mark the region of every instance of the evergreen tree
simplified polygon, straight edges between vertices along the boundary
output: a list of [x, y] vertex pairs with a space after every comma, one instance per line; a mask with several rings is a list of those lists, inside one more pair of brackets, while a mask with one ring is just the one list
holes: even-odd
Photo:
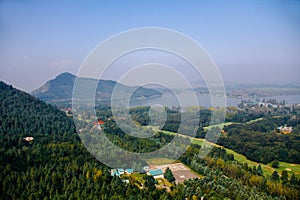
[[275, 170], [272, 174], [271, 179], [275, 181], [279, 181], [280, 179], [278, 172]]
[[297, 185], [297, 179], [295, 175], [293, 173], [290, 179], [290, 184], [293, 185]]
[[286, 184], [288, 181], [288, 174], [286, 170], [283, 170], [281, 173], [281, 179], [283, 184]]
[[252, 173], [256, 175], [257, 173], [257, 171], [256, 166], [253, 166]]
[[145, 183], [144, 184], [146, 188], [148, 188], [150, 190], [154, 190], [156, 188], [155, 185], [155, 179], [151, 176], [146, 176], [144, 177]]
[[170, 183], [171, 181], [171, 183], [175, 181], [175, 178], [172, 172], [169, 168], [170, 167], [168, 167], [165, 172], [164, 174], [164, 178], [166, 178]]
[[271, 166], [274, 168], [278, 168], [279, 166], [279, 162], [276, 160], [273, 161]]
[[262, 176], [263, 176], [263, 171], [261, 165], [259, 163], [257, 170], [257, 175]]

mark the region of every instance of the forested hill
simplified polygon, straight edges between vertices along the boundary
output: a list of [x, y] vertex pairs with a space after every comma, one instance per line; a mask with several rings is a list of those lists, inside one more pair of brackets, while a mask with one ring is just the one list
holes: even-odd
[[[34, 97], [31, 96], [0, 81], [0, 181], [0, 199], [5, 199], [9, 200], [14, 199], [159, 199], [159, 196], [167, 198], [169, 194], [162, 190], [141, 191], [136, 185], [126, 185], [119, 178], [110, 176], [109, 169], [94, 158], [84, 147], [78, 138], [75, 129], [72, 119], [67, 117], [64, 113]], [[31, 137], [32, 141], [26, 141], [25, 137]]]
[[[64, 113], [34, 97], [31, 96], [0, 81], [0, 142], [1, 146], [0, 151], [0, 199], [98, 199], [125, 199], [126, 190], [131, 192], [126, 196], [137, 197], [144, 200], [150, 193], [143, 193], [139, 194], [139, 189], [135, 187], [127, 189], [124, 183], [118, 179], [114, 179], [110, 176], [108, 168], [103, 165], [89, 154], [83, 146], [77, 136], [72, 119], [67, 117]], [[28, 136], [34, 139], [27, 142], [24, 138]]]
[[42, 134], [46, 135], [53, 134], [57, 134], [62, 135], [68, 133], [75, 133], [75, 128], [73, 123], [73, 119], [68, 118], [64, 113], [34, 97], [22, 91], [16, 89], [8, 85], [1, 81], [0, 86], [0, 134], [4, 135], [8, 134], [13, 135], [17, 134], [27, 136], [33, 136], [37, 134]]
[[[72, 95], [74, 83], [77, 77], [74, 75], [66, 72], [59, 75], [53, 79], [48, 81], [42, 86], [36, 90], [32, 91], [32, 95], [37, 97], [44, 101], [48, 102], [52, 104], [57, 104], [58, 101], [60, 105], [64, 103], [69, 105], [72, 99]], [[83, 81], [86, 86], [85, 90], [88, 91], [94, 92], [92, 85], [97, 85], [96, 98], [102, 102], [110, 102], [111, 97], [113, 90], [118, 85], [122, 92], [129, 92], [133, 89], [136, 89], [133, 95], [134, 99], [144, 98], [155, 97], [162, 95], [162, 93], [153, 89], [141, 87], [133, 87], [124, 85], [115, 81], [109, 80], [99, 80], [87, 78], [78, 78], [78, 80]]]

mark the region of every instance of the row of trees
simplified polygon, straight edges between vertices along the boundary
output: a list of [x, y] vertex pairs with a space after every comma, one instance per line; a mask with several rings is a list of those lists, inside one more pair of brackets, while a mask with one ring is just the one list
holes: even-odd
[[[199, 146], [192, 145], [186, 153], [181, 157], [181, 161], [190, 166], [194, 170], [204, 176], [207, 181], [210, 178], [215, 181], [214, 184], [218, 185], [222, 185], [223, 189], [221, 193], [226, 194], [226, 197], [233, 198], [240, 198], [239, 195], [245, 196], [241, 199], [249, 199], [251, 192], [243, 190], [252, 190], [255, 188], [256, 192], [261, 192], [261, 195], [268, 195], [272, 196], [283, 197], [290, 199], [295, 199], [299, 198], [300, 180], [293, 174], [290, 178], [286, 171], [282, 171], [281, 178], [276, 170], [270, 177], [264, 175], [261, 165], [250, 167], [246, 164], [242, 164], [232, 160], [230, 156], [226, 156], [226, 153], [221, 153], [225, 150], [219, 149], [214, 149], [208, 156], [203, 158], [198, 155], [200, 154], [195, 154], [199, 148]], [[231, 189], [231, 191], [227, 190], [229, 185], [236, 184], [236, 188]], [[220, 153], [214, 153], [219, 151]]]

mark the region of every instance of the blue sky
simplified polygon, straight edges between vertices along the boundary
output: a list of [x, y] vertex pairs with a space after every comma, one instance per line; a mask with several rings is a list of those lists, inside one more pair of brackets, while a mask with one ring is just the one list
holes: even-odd
[[236, 0], [176, 1], [64, 1], [55, 0], [43, 1], [34, 0], [30, 1], [4, 0], [0, 3], [0, 79], [28, 92], [39, 87], [46, 81], [65, 71], [76, 73], [83, 60], [95, 46], [110, 36], [129, 29], [143, 27], [160, 27], [173, 29], [188, 35], [194, 39], [206, 49], [219, 68], [224, 80], [242, 83], [253, 83], [272, 82], [279, 83], [298, 82], [300, 69], [300, 0], [264, 0], [240, 1]]

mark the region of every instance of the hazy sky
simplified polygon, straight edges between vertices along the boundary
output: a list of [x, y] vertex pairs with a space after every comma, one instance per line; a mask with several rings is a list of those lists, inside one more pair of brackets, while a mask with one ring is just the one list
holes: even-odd
[[16, 0], [1, 0], [0, 5], [0, 79], [28, 92], [39, 87], [45, 82], [62, 72], [68, 71], [75, 74], [83, 60], [96, 45], [107, 38], [122, 31], [129, 29], [143, 27], [162, 27], [177, 30], [193, 38], [205, 48], [219, 68], [224, 80], [235, 82], [250, 83], [273, 82], [278, 83], [299, 82], [300, 68], [300, 0], [252, 0], [246, 1], [234, 0], [176, 1], [172, 0], [158, 1], [74, 1], [52, 0], [47, 1], [33, 0], [22, 1]]

